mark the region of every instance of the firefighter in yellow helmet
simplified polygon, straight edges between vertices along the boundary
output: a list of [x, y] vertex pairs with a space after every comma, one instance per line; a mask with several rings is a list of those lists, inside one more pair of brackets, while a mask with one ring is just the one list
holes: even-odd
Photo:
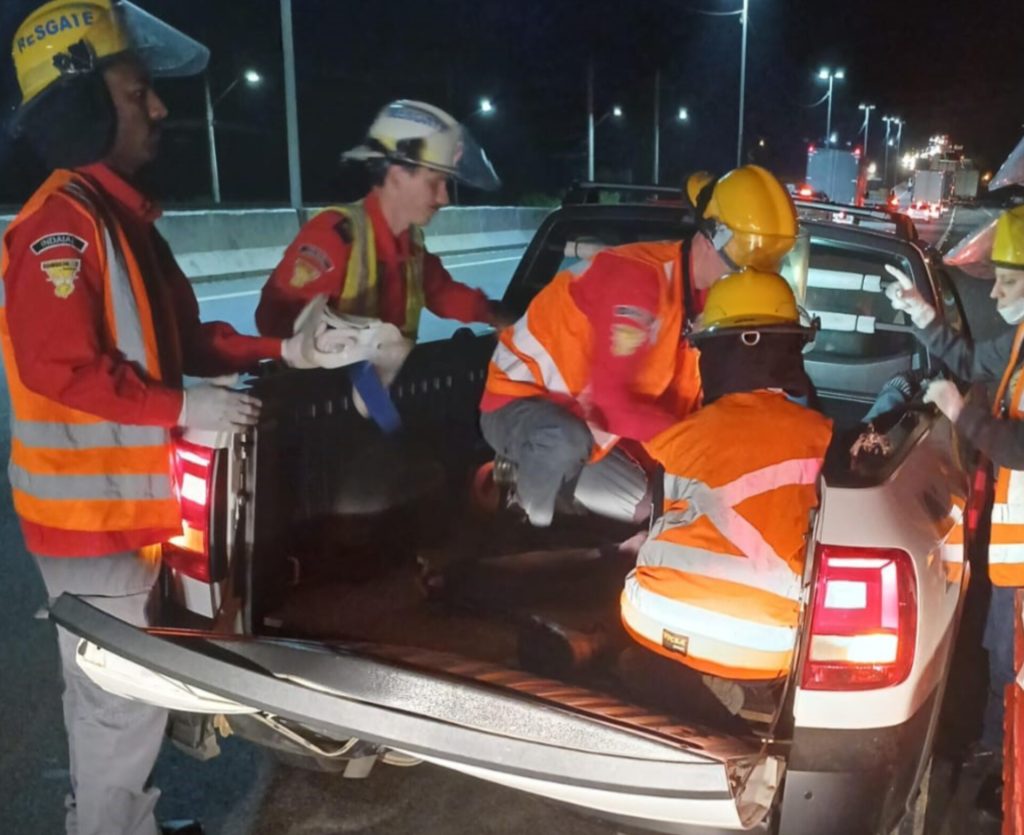
[[[994, 464], [996, 482], [988, 556], [989, 574], [993, 586], [983, 641], [989, 655], [989, 691], [978, 751], [998, 763], [1002, 751], [1004, 691], [1014, 680], [1014, 600], [1024, 583], [1024, 527], [1016, 522], [1024, 516], [1024, 507], [1019, 498], [1024, 492], [1024, 359], [1021, 349], [1024, 338], [1024, 206], [1005, 211], [995, 222], [990, 259], [996, 276], [990, 295], [1001, 318], [1012, 327], [991, 338], [971, 343], [946, 324], [933, 304], [905, 272], [887, 266], [895, 280], [885, 290], [894, 308], [904, 312], [913, 324], [916, 337], [960, 379], [972, 385], [966, 400], [954, 382], [942, 379], [929, 384], [924, 399], [935, 404], [950, 419], [959, 435], [980, 451]], [[999, 775], [997, 769], [982, 787], [978, 805], [998, 814]], [[985, 384], [999, 384], [994, 401], [989, 401]]]
[[[701, 387], [696, 354], [683, 337], [687, 326], [702, 310], [706, 293], [715, 281], [740, 265], [776, 269], [796, 241], [798, 224], [793, 202], [779, 180], [758, 166], [744, 166], [717, 179], [703, 174], [691, 178], [688, 190], [696, 211], [692, 230], [683, 241], [641, 242], [588, 253], [590, 259], [561, 272], [531, 302], [523, 318], [502, 332], [490, 365], [481, 407], [483, 435], [498, 455], [515, 465], [517, 497], [532, 525], [550, 525], [559, 495], [572, 494], [587, 464], [596, 465], [623, 438], [644, 443], [698, 407]], [[637, 514], [644, 513], [643, 473], [623, 501], [635, 500]], [[616, 467], [609, 467], [610, 479], [620, 486], [623, 482]]]
[[[4, 232], [1, 257], [0, 340], [12, 407], [12, 458], [9, 469], [13, 500], [28, 551], [33, 555], [51, 599], [67, 591], [132, 624], [148, 624], [150, 592], [157, 576], [160, 542], [181, 533], [182, 521], [171, 473], [171, 433], [176, 426], [229, 432], [254, 424], [260, 403], [246, 393], [207, 383], [184, 388], [184, 376], [211, 377], [246, 370], [267, 357], [306, 367], [321, 363], [313, 347], [317, 317], [290, 340], [244, 337], [224, 323], [200, 323], [194, 292], [153, 223], [161, 212], [138, 187], [135, 175], [156, 157], [166, 108], [151, 86], [150, 75], [188, 75], [204, 68], [209, 54], [203, 46], [127, 2], [112, 0], [53, 0], [29, 14], [15, 32], [10, 48], [22, 97], [15, 126], [52, 171]], [[58, 626], [72, 791], [68, 802], [67, 830], [78, 835], [155, 834], [154, 809], [159, 793], [147, 783], [163, 738], [167, 711], [111, 695], [90, 681], [75, 663], [77, 638]]]
[[777, 274], [750, 269], [729, 275], [714, 284], [692, 338], [699, 348], [704, 407], [651, 439], [644, 447], [665, 469], [663, 505], [621, 596], [621, 618], [629, 634], [643, 647], [677, 664], [670, 666], [648, 654], [641, 663], [664, 668], [657, 681], [686, 681], [698, 674], [734, 713], [743, 704], [740, 683], [775, 682], [789, 674], [795, 649], [810, 512], [817, 504], [817, 480], [831, 436], [831, 420], [802, 404], [811, 392], [801, 353], [816, 328], [803, 317], [788, 282]]

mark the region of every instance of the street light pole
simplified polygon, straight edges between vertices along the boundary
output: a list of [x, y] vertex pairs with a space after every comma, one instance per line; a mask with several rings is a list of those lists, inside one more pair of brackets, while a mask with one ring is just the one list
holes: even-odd
[[652, 182], [655, 186], [659, 183], [660, 155], [660, 69], [655, 74], [654, 88], [653, 141], [653, 167]]
[[885, 148], [883, 174], [883, 183], [887, 189], [889, 185], [888, 170], [888, 162], [890, 142], [890, 133], [891, 125], [894, 120], [892, 116], [884, 116], [883, 121], [885, 124]]
[[897, 131], [896, 143], [897, 153], [897, 160], [900, 160], [901, 147], [902, 128], [905, 122], [902, 118], [896, 117]]
[[221, 200], [218, 159], [216, 145], [214, 107], [230, 93], [243, 78], [249, 86], [257, 86], [262, 80], [260, 74], [252, 69], [247, 69], [233, 80], [215, 100], [212, 98], [208, 71], [203, 73], [205, 110], [207, 132], [212, 195], [215, 204], [219, 204]]
[[290, 201], [293, 209], [301, 209], [302, 201], [296, 83], [291, 0], [280, 0], [281, 27], [283, 51], [286, 114]]
[[865, 114], [864, 129], [864, 159], [867, 160], [869, 150], [868, 143], [871, 111], [877, 107], [872, 104], [862, 104], [859, 105], [859, 109], [864, 110]]
[[819, 70], [818, 77], [819, 80], [826, 80], [828, 83], [828, 90], [826, 95], [827, 101], [827, 122], [825, 138], [826, 146], [831, 146], [832, 142], [831, 121], [834, 80], [841, 80], [845, 78], [845, 72], [842, 68], [834, 71], [824, 67]]
[[739, 168], [742, 164], [744, 119], [745, 83], [746, 63], [748, 20], [748, 10], [749, 4], [748, 0], [743, 0], [741, 19], [742, 28], [741, 43], [739, 102], [738, 131], [736, 164]]
[[203, 74], [207, 134], [208, 140], [209, 163], [212, 193], [214, 203], [219, 204], [221, 200], [218, 163], [216, 147], [213, 107], [209, 81], [208, 71]]
[[588, 160], [587, 177], [588, 181], [593, 182], [595, 177], [595, 133], [594, 110], [594, 75], [593, 60], [588, 61], [587, 84], [587, 114], [588, 136]]

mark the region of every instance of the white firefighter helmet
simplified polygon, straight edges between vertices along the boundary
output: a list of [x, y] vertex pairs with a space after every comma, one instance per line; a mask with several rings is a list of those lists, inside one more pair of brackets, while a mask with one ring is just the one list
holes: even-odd
[[500, 181], [486, 155], [464, 126], [443, 110], [427, 103], [408, 100], [398, 100], [387, 105], [377, 116], [370, 128], [366, 139], [362, 144], [343, 153], [342, 160], [361, 161], [384, 160], [398, 164], [409, 164], [421, 166], [442, 172], [470, 186], [495, 191], [500, 185]]

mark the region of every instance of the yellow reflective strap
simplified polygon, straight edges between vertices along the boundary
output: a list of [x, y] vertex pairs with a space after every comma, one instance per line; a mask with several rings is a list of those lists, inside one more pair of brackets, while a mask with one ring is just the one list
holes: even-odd
[[406, 297], [406, 311], [403, 334], [414, 339], [417, 333], [422, 311], [425, 305], [425, 295], [423, 285], [423, 266], [424, 236], [422, 230], [418, 227], [411, 227], [409, 231], [410, 239], [410, 256], [405, 265]]

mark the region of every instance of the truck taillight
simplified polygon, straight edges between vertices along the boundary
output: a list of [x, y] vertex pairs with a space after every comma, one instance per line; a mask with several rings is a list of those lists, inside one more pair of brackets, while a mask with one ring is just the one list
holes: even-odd
[[915, 569], [910, 555], [899, 549], [854, 548], [819, 545], [817, 551], [818, 573], [814, 594], [808, 651], [803, 670], [802, 688], [812, 690], [866, 690], [898, 685], [908, 677], [914, 659], [917, 627], [917, 598]]
[[210, 582], [210, 501], [212, 493], [215, 449], [194, 444], [178, 438], [174, 443], [173, 460], [176, 488], [181, 509], [183, 529], [181, 534], [172, 538], [163, 544], [163, 557], [168, 566], [196, 579]]

